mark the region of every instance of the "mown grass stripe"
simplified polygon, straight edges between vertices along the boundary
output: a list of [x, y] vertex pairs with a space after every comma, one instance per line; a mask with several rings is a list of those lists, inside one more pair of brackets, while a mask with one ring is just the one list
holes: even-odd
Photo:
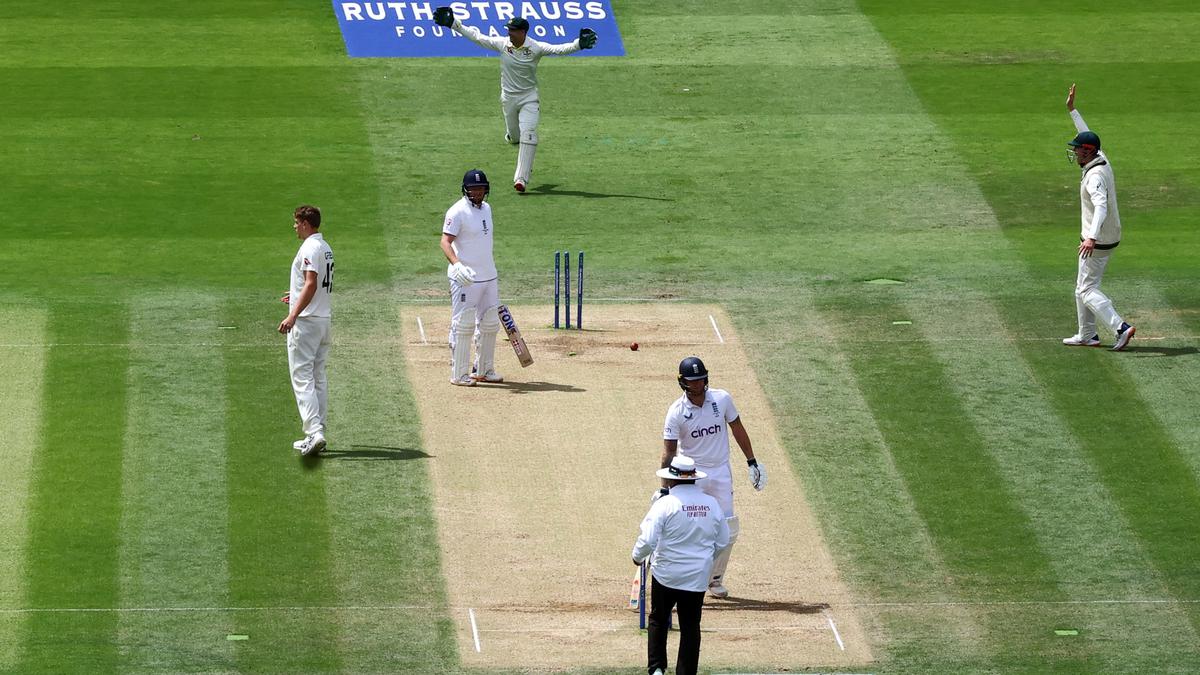
[[[128, 383], [128, 411], [123, 471], [124, 506], [121, 527], [121, 607], [190, 607], [228, 605], [225, 387], [224, 356], [217, 346], [177, 349], [150, 347], [131, 350]], [[232, 632], [233, 618], [219, 613], [122, 613], [119, 624], [123, 671], [203, 671], [234, 668], [225, 636]], [[157, 294], [132, 300], [130, 339], [133, 344], [179, 341], [215, 342], [217, 302], [201, 294], [182, 292]]]
[[[224, 356], [228, 529], [229, 604], [236, 606], [334, 606], [339, 604], [330, 551], [330, 522], [325, 491], [325, 474], [322, 461], [303, 461], [290, 444], [302, 436], [298, 413], [290, 385], [284, 338], [278, 335], [279, 349], [274, 354], [256, 350], [229, 349]], [[340, 670], [341, 660], [338, 648], [342, 637], [338, 624], [317, 613], [262, 614], [237, 615], [231, 632], [250, 635], [250, 640], [232, 642], [237, 668], [244, 671], [307, 672]], [[267, 297], [256, 303], [226, 301], [216, 317], [220, 325], [239, 325], [238, 331], [273, 330], [274, 323], [262, 315], [283, 314], [275, 298]], [[228, 334], [227, 339], [235, 343], [242, 337]]]
[[[126, 378], [129, 356], [127, 347], [72, 348], [54, 346], [48, 350], [43, 389], [41, 443], [35, 463], [33, 488], [29, 505], [29, 540], [25, 565], [26, 603], [28, 607], [114, 607], [119, 600], [118, 563], [122, 452], [126, 414]], [[117, 617], [111, 614], [46, 614], [27, 615], [23, 635], [23, 650], [16, 668], [17, 672], [66, 671], [113, 672], [119, 665], [116, 635]], [[51, 308], [47, 331], [51, 342], [64, 343], [101, 336], [118, 344], [127, 340], [127, 311], [123, 305], [62, 303]]]
[[[27, 538], [27, 524], [32, 472], [39, 437], [46, 351], [45, 347], [47, 314], [44, 310], [19, 306], [0, 307], [0, 325], [4, 326], [6, 339], [14, 343], [34, 346], [0, 348], [0, 401], [4, 401], [4, 442], [0, 447], [0, 515], [0, 569], [9, 571], [0, 575], [0, 608], [15, 609], [25, 605], [24, 575]], [[7, 614], [0, 617], [0, 672], [8, 671], [15, 665], [18, 653], [21, 616]]]
[[[1142, 398], [1136, 384], [1124, 370], [1134, 365], [1114, 361], [1133, 358], [1133, 354], [1114, 354], [1105, 350], [1082, 350], [1066, 353], [1060, 345], [1017, 344], [1037, 379], [1094, 464], [1100, 476], [1172, 594], [1179, 599], [1200, 598], [1200, 578], [1195, 573], [1194, 515], [1200, 512], [1200, 487], [1189, 463], [1167, 430]], [[1009, 326], [1019, 327], [1028, 316], [1027, 303], [1014, 302], [1001, 305]], [[1188, 613], [1194, 629], [1200, 630], [1200, 609], [1188, 604]]]
[[[1083, 602], [1114, 595], [1130, 601], [1168, 595], [1162, 580], [1077, 439], [1028, 368], [991, 302], [981, 293], [956, 286], [952, 304], [941, 291], [904, 294], [904, 305], [940, 362], [963, 409], [980, 434], [1006, 486], [1016, 498], [1060, 582], [1061, 597]], [[1176, 636], [1185, 641], [1196, 637], [1184, 608], [1167, 603], [1157, 612], [1140, 612], [1136, 622], [1128, 615], [1097, 605], [1080, 604], [1069, 607], [1042, 607], [1037, 622], [1087, 626], [1089, 631], [1124, 635], [1145, 643]], [[961, 327], [963, 306], [970, 307], [972, 328], [992, 337], [988, 340], [963, 343], [936, 339]], [[1089, 645], [1085, 657], [1112, 660], [1128, 655], [1126, 646], [1098, 640]], [[1048, 632], [1036, 637], [1041, 643], [1054, 638]], [[1002, 256], [1003, 245], [999, 243], [991, 255]]]
[[[1029, 595], [1050, 599], [1059, 599], [1058, 581], [1026, 517], [1003, 482], [994, 458], [987, 453], [984, 441], [969, 420], [942, 367], [924, 341], [897, 343], [876, 341], [869, 345], [848, 343], [843, 345], [878, 427], [891, 448], [899, 470], [950, 571], [953, 582], [964, 593], [978, 599], [998, 599]], [[848, 311], [859, 317], [870, 315], [881, 325], [905, 312], [889, 291], [880, 291], [880, 296], [855, 305], [849, 298], [828, 297], [826, 311], [831, 312], [842, 326], [841, 335], [851, 335], [853, 321]], [[916, 334], [911, 326], [899, 326], [900, 330]]]
[[322, 459], [330, 515], [334, 579], [343, 605], [392, 605], [395, 609], [377, 614], [349, 611], [334, 612], [346, 634], [355, 636], [343, 644], [343, 668], [356, 672], [448, 672], [458, 667], [454, 623], [449, 616], [427, 466], [429, 457], [422, 447], [417, 409], [408, 388], [403, 352], [390, 343], [398, 336], [395, 319], [400, 310], [395, 304], [347, 294], [336, 298], [335, 343], [330, 365], [331, 446]]

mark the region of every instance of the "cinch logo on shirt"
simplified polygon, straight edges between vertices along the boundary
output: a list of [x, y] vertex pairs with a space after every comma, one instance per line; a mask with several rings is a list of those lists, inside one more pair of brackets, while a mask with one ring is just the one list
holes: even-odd
[[715, 424], [709, 427], [694, 430], [689, 434], [693, 438], [701, 438], [710, 435], [719, 434], [723, 429], [722, 425]]

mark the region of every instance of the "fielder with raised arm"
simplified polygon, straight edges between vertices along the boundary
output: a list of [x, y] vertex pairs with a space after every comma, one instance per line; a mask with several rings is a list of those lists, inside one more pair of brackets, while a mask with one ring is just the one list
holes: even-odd
[[[452, 315], [448, 340], [452, 356], [450, 383], [461, 386], [474, 386], [477, 380], [502, 383], [503, 379], [494, 369], [494, 353], [497, 333], [501, 327], [498, 315], [499, 298], [498, 287], [498, 274], [493, 258], [493, 242], [494, 224], [490, 205], [485, 201], [490, 189], [487, 177], [481, 170], [473, 169], [465, 174], [462, 183], [462, 197], [447, 210], [439, 246], [449, 262], [447, 273], [452, 303]], [[475, 368], [470, 370], [471, 344], [472, 335], [475, 342]]]
[[[716, 598], [726, 598], [729, 592], [723, 583], [732, 548], [738, 537], [740, 525], [734, 510], [728, 434], [732, 434], [747, 461], [750, 481], [755, 490], [762, 491], [767, 481], [765, 467], [756, 460], [749, 437], [730, 394], [725, 390], [708, 388], [708, 370], [698, 356], [684, 358], [679, 365], [678, 384], [685, 393], [668, 408], [664, 425], [664, 447], [660, 467], [667, 468], [677, 453], [692, 459], [709, 477], [697, 482], [702, 491], [716, 498], [728, 522], [729, 542], [715, 558], [707, 591]], [[666, 487], [655, 493], [652, 500], [666, 494]]]
[[289, 290], [282, 300], [289, 305], [289, 313], [278, 326], [278, 332], [287, 336], [287, 352], [292, 384], [305, 438], [295, 442], [292, 446], [304, 456], [319, 452], [327, 446], [325, 438], [328, 388], [325, 365], [331, 343], [331, 294], [333, 286], [334, 259], [332, 250], [319, 231], [321, 224], [321, 212], [316, 206], [302, 205], [294, 210], [293, 228], [302, 243], [292, 263]]
[[501, 64], [501, 102], [506, 128], [504, 139], [511, 144], [519, 144], [517, 164], [513, 180], [514, 190], [524, 193], [529, 185], [538, 141], [537, 126], [541, 115], [536, 73], [539, 61], [545, 55], [563, 55], [595, 47], [597, 34], [589, 28], [581, 29], [579, 37], [572, 42], [559, 44], [544, 43], [528, 37], [529, 22], [521, 17], [513, 17], [506, 24], [508, 39], [484, 35], [478, 28], [463, 25], [451, 7], [438, 7], [434, 13], [434, 23], [452, 29], [478, 45], [499, 53]]
[[1113, 170], [1108, 158], [1102, 151], [1099, 136], [1090, 130], [1074, 104], [1076, 86], [1071, 84], [1066, 105], [1078, 133], [1068, 144], [1071, 149], [1070, 157], [1082, 170], [1080, 188], [1082, 228], [1078, 250], [1078, 268], [1075, 295], [1077, 311], [1078, 333], [1062, 340], [1065, 345], [1097, 347], [1102, 344], [1097, 331], [1097, 319], [1115, 334], [1114, 352], [1126, 348], [1137, 330], [1118, 315], [1110, 298], [1100, 290], [1100, 284], [1112, 253], [1121, 241], [1121, 224], [1118, 210]]

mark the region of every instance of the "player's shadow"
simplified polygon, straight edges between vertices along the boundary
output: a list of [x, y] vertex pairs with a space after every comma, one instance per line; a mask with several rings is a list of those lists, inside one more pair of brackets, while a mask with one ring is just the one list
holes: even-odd
[[332, 460], [372, 461], [397, 461], [423, 459], [431, 458], [432, 456], [420, 450], [409, 448], [400, 448], [384, 446], [353, 445], [347, 450], [341, 450], [334, 448], [328, 449], [320, 453], [321, 457]]
[[767, 601], [748, 598], [727, 597], [719, 600], [707, 598], [704, 605], [704, 612], [741, 610], [759, 611], [782, 612], [797, 614], [817, 614], [829, 608], [827, 603], [786, 602], [780, 601]]
[[599, 193], [576, 190], [558, 190], [559, 184], [542, 184], [524, 193], [523, 196], [560, 196], [579, 197], [593, 199], [609, 198], [636, 199], [674, 202], [674, 199], [669, 198], [639, 195], [608, 193]]
[[489, 388], [506, 389], [515, 394], [522, 394], [552, 392], [567, 393], [581, 393], [587, 390], [571, 385], [537, 381], [526, 382], [479, 383], [477, 386]]
[[1139, 356], [1147, 356], [1170, 357], [1187, 356], [1197, 354], [1200, 350], [1196, 347], [1172, 347], [1145, 345], [1137, 345], [1135, 346], [1129, 346], [1123, 351], [1133, 353]]

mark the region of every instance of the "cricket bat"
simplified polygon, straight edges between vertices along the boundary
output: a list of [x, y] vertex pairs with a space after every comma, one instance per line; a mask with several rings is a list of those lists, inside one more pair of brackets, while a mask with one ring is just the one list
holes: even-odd
[[508, 340], [512, 346], [522, 367], [527, 367], [533, 364], [533, 358], [516, 324], [511, 312], [506, 305], [499, 305], [498, 310], [499, 318], [501, 323], [504, 328]]

